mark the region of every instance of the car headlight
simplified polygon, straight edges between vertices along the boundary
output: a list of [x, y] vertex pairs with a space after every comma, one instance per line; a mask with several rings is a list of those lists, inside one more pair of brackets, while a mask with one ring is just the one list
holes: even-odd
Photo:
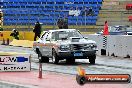
[[96, 49], [97, 47], [97, 45], [95, 44], [87, 44], [86, 47], [88, 50], [89, 48]]
[[70, 45], [60, 45], [60, 50], [69, 50], [70, 49]]
[[93, 47], [95, 45], [91, 44], [87, 44], [86, 47]]

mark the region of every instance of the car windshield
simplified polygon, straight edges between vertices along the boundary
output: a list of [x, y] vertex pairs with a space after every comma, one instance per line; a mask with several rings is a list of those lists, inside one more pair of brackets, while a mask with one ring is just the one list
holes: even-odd
[[132, 27], [128, 28], [127, 27], [127, 31], [131, 31], [132, 33]]
[[126, 31], [128, 27], [129, 26], [110, 26], [109, 28], [109, 32], [113, 32], [122, 31]]
[[80, 34], [81, 33], [76, 30], [68, 30], [66, 31], [58, 31], [54, 32], [55, 34], [55, 40], [58, 40], [67, 39], [71, 37], [77, 37], [82, 38], [84, 37]]

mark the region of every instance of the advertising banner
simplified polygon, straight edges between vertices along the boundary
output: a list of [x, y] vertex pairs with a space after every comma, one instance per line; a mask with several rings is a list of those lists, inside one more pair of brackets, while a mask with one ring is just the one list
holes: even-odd
[[30, 71], [31, 69], [30, 54], [24, 54], [14, 53], [16, 54], [10, 53], [1, 53], [0, 51], [0, 71]]

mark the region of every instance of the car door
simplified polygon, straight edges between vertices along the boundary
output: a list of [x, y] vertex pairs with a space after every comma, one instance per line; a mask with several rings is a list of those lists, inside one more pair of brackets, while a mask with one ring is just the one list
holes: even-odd
[[42, 35], [37, 42], [39, 47], [40, 53], [41, 51], [42, 56], [46, 56], [48, 54], [44, 54], [46, 53], [46, 49], [45, 45], [46, 43], [46, 39], [48, 35], [48, 32], [43, 33]]
[[52, 55], [52, 49], [51, 38], [51, 34], [53, 33], [49, 32], [48, 32], [46, 36], [43, 40], [44, 44], [44, 46], [42, 46], [43, 52], [47, 57], [51, 57]]

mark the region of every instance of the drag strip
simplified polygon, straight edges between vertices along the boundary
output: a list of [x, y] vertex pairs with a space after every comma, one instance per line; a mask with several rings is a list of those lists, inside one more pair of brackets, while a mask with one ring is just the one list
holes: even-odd
[[[91, 74], [128, 74], [132, 75], [132, 59], [123, 58], [119, 58], [103, 56], [97, 56], [96, 63], [97, 64], [93, 65], [89, 64], [89, 60], [87, 59], [82, 59], [76, 60], [76, 63], [74, 64], [66, 64], [66, 61], [65, 60], [61, 61], [58, 65], [54, 64], [53, 64], [51, 60], [50, 61], [49, 63], [42, 63], [43, 72], [47, 71], [52, 72], [67, 74], [76, 75], [77, 73], [77, 67], [81, 65], [86, 71], [86, 73]], [[36, 70], [37, 71], [39, 69], [38, 56], [39, 55], [35, 54], [32, 48], [15, 47], [11, 46], [6, 46], [0, 45], [0, 49], [1, 49], [0, 51], [10, 52], [14, 52], [27, 53], [31, 54], [31, 66], [32, 70]]]
[[[52, 64], [52, 62], [48, 63], [44, 63], [42, 64], [43, 66], [43, 71], [49, 71], [62, 73], [69, 74], [73, 74], [73, 75], [77, 74], [77, 67], [81, 65], [86, 71], [87, 73], [92, 74], [129, 74], [127, 73], [132, 74], [132, 72], [130, 68], [129, 69], [125, 69], [121, 67], [122, 68], [114, 66], [103, 65], [99, 64], [91, 65], [89, 63], [75, 62], [77, 63], [70, 65], [72, 64], [66, 64], [65, 61], [61, 61], [63, 62], [58, 64], [59, 65]], [[32, 64], [32, 69], [33, 69], [37, 70], [39, 65], [39, 63], [37, 62], [33, 63]]]

